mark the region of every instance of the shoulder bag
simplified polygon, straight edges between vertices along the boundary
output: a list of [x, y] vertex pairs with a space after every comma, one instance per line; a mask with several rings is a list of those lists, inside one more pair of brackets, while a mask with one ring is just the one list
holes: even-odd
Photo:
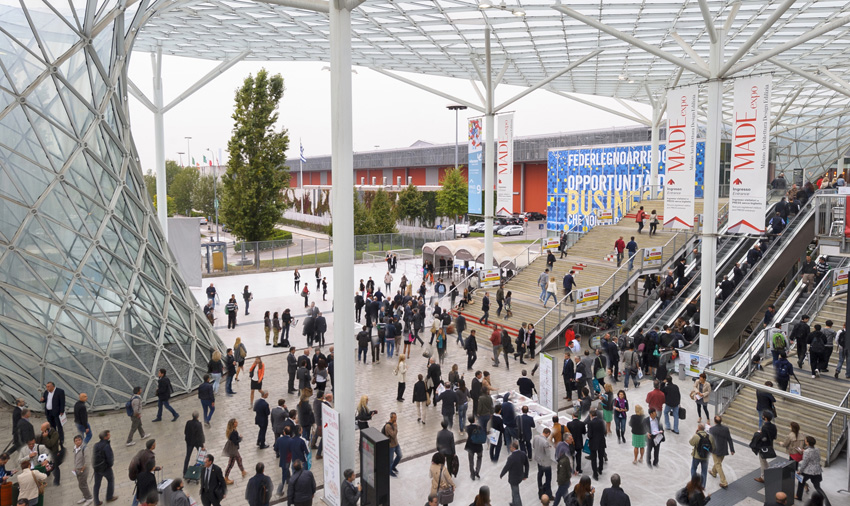
[[442, 481], [442, 473], [445, 466], [441, 466], [440, 474], [438, 480], [438, 490], [437, 494], [439, 503], [443, 505], [452, 503], [454, 498], [454, 489], [451, 485], [447, 485], [445, 488], [441, 487]]

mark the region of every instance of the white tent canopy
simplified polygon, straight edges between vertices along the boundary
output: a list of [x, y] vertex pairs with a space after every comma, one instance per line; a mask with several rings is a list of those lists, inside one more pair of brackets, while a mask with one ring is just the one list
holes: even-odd
[[[480, 263], [484, 263], [484, 241], [480, 239], [460, 239], [435, 242], [430, 242], [423, 245], [423, 255], [430, 255], [434, 257], [451, 258], [457, 261], [470, 261]], [[494, 266], [509, 269], [520, 269], [526, 267], [540, 252], [527, 251], [531, 245], [519, 244], [506, 244], [495, 242], [493, 248], [493, 254]]]

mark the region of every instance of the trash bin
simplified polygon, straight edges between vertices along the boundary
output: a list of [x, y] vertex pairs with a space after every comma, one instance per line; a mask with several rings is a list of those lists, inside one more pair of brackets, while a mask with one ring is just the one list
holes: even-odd
[[795, 465], [794, 461], [780, 458], [775, 458], [764, 472], [765, 492], [765, 504], [775, 504], [775, 496], [777, 492], [784, 492], [787, 497], [786, 505], [793, 505], [796, 482], [795, 473]]
[[213, 263], [213, 271], [219, 271], [224, 269], [224, 256], [223, 252], [219, 251], [215, 251], [212, 253]]

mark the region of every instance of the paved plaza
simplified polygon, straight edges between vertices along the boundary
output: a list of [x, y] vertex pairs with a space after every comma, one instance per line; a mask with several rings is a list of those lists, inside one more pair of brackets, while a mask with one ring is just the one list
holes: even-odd
[[[418, 424], [415, 406], [411, 401], [416, 374], [424, 373], [427, 365], [420, 346], [413, 346], [404, 403], [395, 401], [398, 378], [391, 373], [397, 360], [384, 358], [379, 363], [365, 365], [359, 362], [355, 368], [356, 398], [345, 400], [354, 404], [362, 394], [369, 395], [371, 408], [377, 410], [371, 426], [380, 427], [392, 411], [398, 413], [399, 437], [404, 457], [398, 478], [391, 479], [392, 504], [424, 504], [430, 485], [428, 469], [441, 419], [439, 407], [429, 407], [426, 425]], [[247, 343], [249, 358], [258, 353], [267, 355], [264, 387], [270, 391], [269, 403], [274, 406], [279, 398], [286, 399], [288, 408], [295, 409], [296, 395], [286, 395], [286, 357], [282, 350], [264, 346], [262, 315], [265, 310], [291, 308], [296, 315], [303, 314], [303, 300], [293, 293], [291, 271], [212, 278], [222, 294], [239, 293], [247, 283], [254, 294], [249, 317], [241, 310], [236, 331], [228, 331], [222, 324], [215, 327], [228, 347], [238, 335]], [[690, 470], [690, 446], [686, 443], [696, 428], [695, 407], [685, 396], [690, 389], [690, 379], [679, 382], [688, 414], [687, 419], [681, 422], [680, 435], [670, 433], [661, 448], [660, 466], [654, 470], [642, 465], [632, 465], [632, 447], [627, 444], [618, 444], [614, 435], [608, 437], [608, 461], [599, 481], [594, 483], [599, 491], [608, 486], [611, 473], [619, 473], [634, 505], [661, 505], [686, 483]], [[276, 486], [280, 479], [280, 470], [272, 449], [260, 450], [255, 445], [257, 430], [250, 407], [247, 375], [234, 384], [235, 396], [227, 398], [222, 384], [216, 399], [216, 409], [210, 428], [205, 429], [207, 450], [218, 457], [217, 463], [224, 469], [227, 463], [220, 455], [225, 442], [225, 426], [230, 417], [238, 419], [243, 442], [240, 450], [248, 476], [243, 479], [236, 468], [230, 473], [236, 484], [229, 486], [225, 505], [243, 505], [245, 489], [256, 462], [263, 461]], [[180, 476], [185, 452], [183, 429], [193, 410], [201, 411], [201, 406], [195, 394], [173, 399], [172, 405], [181, 415], [177, 422], [151, 422], [155, 415], [156, 404], [148, 404], [143, 411], [143, 426], [157, 441], [157, 463], [163, 467], [165, 478]], [[752, 479], [759, 468], [757, 459], [742, 441], [736, 441], [736, 454], [723, 463], [731, 487], [717, 495], [717, 504], [763, 504], [762, 490]], [[144, 445], [124, 446], [130, 422], [123, 410], [93, 415], [90, 419], [94, 434], [106, 428], [112, 430], [118, 504], [130, 504], [134, 485], [127, 477], [127, 467], [131, 458]], [[460, 461], [454, 505], [471, 504], [480, 484], [490, 485], [495, 505], [507, 504], [510, 493], [507, 481], [498, 478], [508, 453], [503, 449], [498, 463], [491, 463], [485, 454], [481, 471], [482, 481], [471, 481], [467, 469], [467, 456], [463, 449], [465, 435], [461, 435], [455, 421], [455, 433]], [[490, 350], [481, 346], [475, 369], [491, 371], [494, 386], [500, 390], [513, 389], [522, 370], [518, 362], [511, 362], [510, 370], [492, 367]], [[51, 506], [71, 506], [82, 497], [66, 463], [61, 486], [47, 488], [45, 504]], [[824, 471], [824, 487], [834, 504], [847, 504], [848, 496], [839, 496], [837, 490], [846, 487], [847, 468], [844, 459], [840, 459]], [[472, 375], [465, 372], [466, 354], [451, 341], [443, 369], [444, 378], [456, 362], [470, 383]], [[521, 487], [524, 505], [537, 505], [536, 466], [532, 461], [530, 476]], [[382, 284], [385, 264], [356, 266], [355, 279], [371, 277]], [[651, 383], [645, 382], [628, 392], [632, 413], [636, 404], [644, 405]], [[322, 460], [314, 460], [313, 471], [320, 488], [323, 482]], [[354, 350], [335, 349], [335, 360], [353, 360]], [[10, 410], [4, 408], [0, 429], [10, 434]], [[299, 328], [293, 330], [293, 342], [301, 355], [304, 344]], [[302, 282], [308, 281], [314, 294], [315, 282], [312, 270], [302, 272]], [[320, 311], [332, 313], [332, 303], [318, 300]], [[709, 478], [708, 490], [713, 493], [719, 490], [718, 479]], [[192, 497], [198, 498], [198, 485], [190, 484], [185, 488]], [[329, 330], [325, 352], [333, 341], [333, 330]], [[323, 270], [333, 287], [330, 266]], [[322, 504], [320, 489], [313, 504]], [[583, 470], [589, 473], [590, 461], [584, 461]], [[555, 357], [559, 368], [562, 358], [559, 352]], [[33, 422], [37, 428], [43, 419], [37, 417]], [[786, 433], [786, 427], [779, 427], [780, 434]], [[753, 410], [753, 426], [755, 431], [756, 417]], [[402, 276], [401, 264], [396, 280]], [[199, 300], [205, 298], [198, 288]]]

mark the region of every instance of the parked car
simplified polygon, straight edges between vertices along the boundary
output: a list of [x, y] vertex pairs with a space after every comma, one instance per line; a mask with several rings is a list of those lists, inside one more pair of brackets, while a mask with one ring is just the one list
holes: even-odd
[[527, 213], [527, 214], [529, 221], [535, 221], [546, 220], [546, 215], [542, 213], [536, 212], [529, 212], [531, 213]]
[[524, 227], [520, 225], [507, 225], [500, 228], [497, 232], [500, 235], [504, 236], [519, 235], [523, 235], [524, 231]]
[[456, 224], [450, 225], [444, 229], [448, 237], [454, 235], [455, 229], [457, 230], [456, 235], [458, 237], [468, 237], [470, 233], [470, 226], [465, 223], [460, 223]]
[[485, 230], [486, 224], [483, 220], [474, 224], [469, 228], [470, 232], [476, 232], [483, 233]]
[[200, 224], [201, 226], [209, 224], [208, 223], [208, 219], [205, 217], [201, 217], [200, 220]]

